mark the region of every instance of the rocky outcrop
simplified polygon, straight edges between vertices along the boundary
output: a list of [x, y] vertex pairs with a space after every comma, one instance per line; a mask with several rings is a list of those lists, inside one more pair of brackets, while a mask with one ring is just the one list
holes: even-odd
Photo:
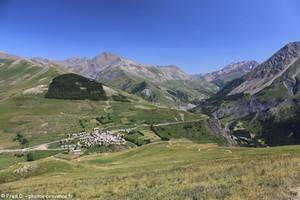
[[235, 146], [237, 144], [235, 140], [231, 137], [230, 132], [226, 126], [222, 125], [220, 121], [216, 119], [210, 118], [207, 122], [208, 125], [212, 133], [219, 135], [220, 135], [225, 138], [226, 141], [229, 146]]
[[275, 99], [271, 101], [262, 101], [258, 99], [254, 98], [251, 99], [242, 99], [237, 101], [233, 103], [229, 103], [221, 106], [214, 112], [211, 114], [216, 118], [220, 119], [226, 117], [232, 119], [239, 119], [247, 116], [251, 114], [253, 114], [262, 113], [267, 111], [271, 108], [276, 106], [285, 100]]

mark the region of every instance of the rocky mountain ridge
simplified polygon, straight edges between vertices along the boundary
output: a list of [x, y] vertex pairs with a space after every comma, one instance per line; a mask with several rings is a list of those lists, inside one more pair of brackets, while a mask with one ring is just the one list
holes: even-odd
[[258, 66], [248, 74], [246, 75], [245, 80], [241, 85], [233, 90], [230, 94], [235, 94], [243, 92], [245, 93], [254, 94], [271, 85], [273, 81], [279, 77], [299, 58], [300, 54], [300, 42], [294, 42], [288, 44], [282, 48], [272, 56], [266, 61]]
[[138, 63], [128, 59], [108, 52], [105, 52], [98, 55], [91, 59], [87, 58], [74, 58], [68, 59], [61, 61], [55, 61], [55, 62], [72, 71], [91, 78], [95, 78], [101, 76], [97, 74], [104, 74], [118, 70], [122, 70], [127, 73], [134, 76], [145, 78], [153, 79], [153, 81], [157, 81], [161, 82], [164, 81], [181, 79], [182, 80], [187, 80], [191, 78], [191, 76], [182, 71], [179, 67], [175, 66], [165, 66], [147, 65]]

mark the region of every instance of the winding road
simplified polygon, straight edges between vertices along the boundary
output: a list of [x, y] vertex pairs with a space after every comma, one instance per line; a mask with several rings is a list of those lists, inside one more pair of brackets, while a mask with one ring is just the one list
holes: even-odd
[[[34, 146], [21, 149], [0, 149], [0, 154], [3, 153], [14, 153], [21, 152], [38, 151], [52, 151], [63, 150], [62, 148], [54, 149], [50, 149], [47, 147], [51, 144], [57, 143], [64, 139], [59, 139], [61, 140], [58, 140], [50, 142], [37, 145]], [[185, 121], [167, 122], [158, 124], [150, 125], [146, 124], [140, 125], [130, 128], [126, 128], [126, 130], [133, 130], [138, 128], [139, 127], [146, 127], [155, 126], [155, 127], [172, 125], [179, 124], [189, 123], [194, 122], [202, 121], [204, 119], [199, 119], [195, 120]], [[115, 130], [110, 130], [110, 132], [115, 133], [120, 131], [124, 131], [124, 129], [113, 129]], [[67, 138], [63, 138], [73, 140], [78, 138], [83, 137], [82, 135], [80, 136], [73, 137]]]

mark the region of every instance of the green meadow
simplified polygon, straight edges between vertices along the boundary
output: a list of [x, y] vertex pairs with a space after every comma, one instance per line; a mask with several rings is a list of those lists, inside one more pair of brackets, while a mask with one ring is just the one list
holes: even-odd
[[[7, 168], [0, 171], [0, 193], [45, 194], [70, 194], [76, 199], [242, 199], [292, 199], [297, 197], [297, 188], [299, 191], [300, 177], [300, 146], [289, 146], [265, 148], [220, 147], [215, 144], [199, 144], [183, 139], [175, 140], [156, 142], [141, 147], [113, 153], [95, 154], [78, 157], [62, 153], [46, 158], [31, 162], [25, 162], [14, 164]], [[22, 173], [18, 173], [18, 169], [29, 169]]]

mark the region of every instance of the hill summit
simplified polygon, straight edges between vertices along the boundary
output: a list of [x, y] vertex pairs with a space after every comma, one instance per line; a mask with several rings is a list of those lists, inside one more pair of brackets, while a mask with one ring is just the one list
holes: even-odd
[[85, 99], [96, 100], [106, 100], [107, 98], [102, 84], [94, 80], [86, 78], [82, 76], [75, 74], [69, 73], [71, 74], [67, 74], [61, 75], [53, 79], [46, 94], [46, 98], [66, 99], [81, 100]]

